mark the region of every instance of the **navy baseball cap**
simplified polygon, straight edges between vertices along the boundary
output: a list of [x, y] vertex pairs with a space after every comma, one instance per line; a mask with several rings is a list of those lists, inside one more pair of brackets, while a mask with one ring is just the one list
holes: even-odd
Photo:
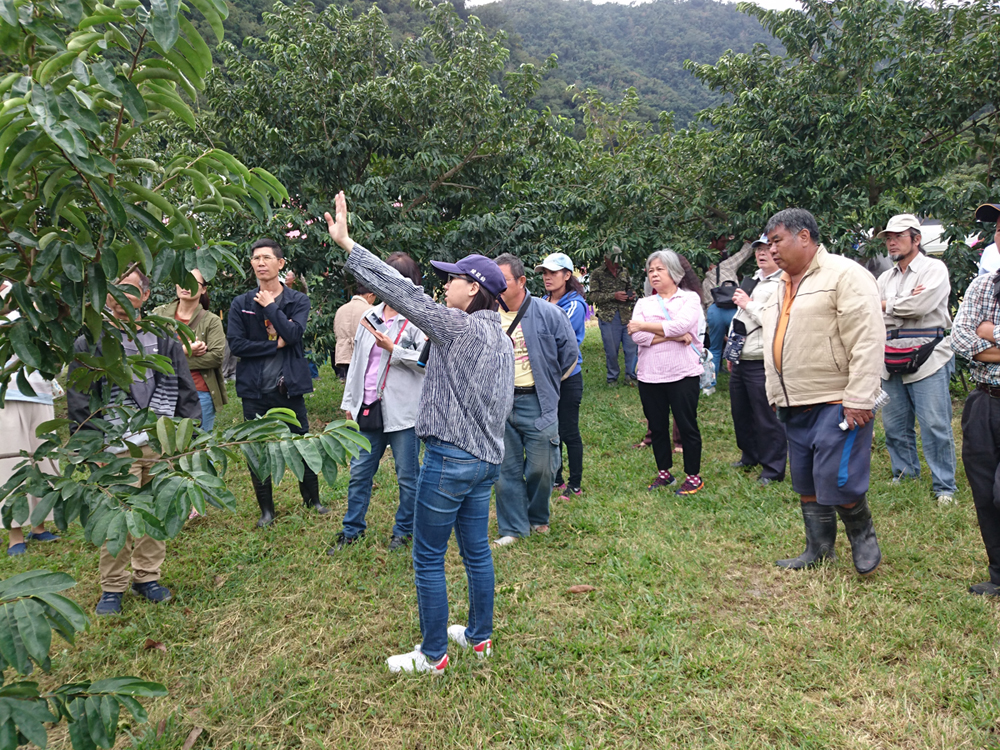
[[498, 265], [491, 259], [477, 254], [472, 254], [464, 257], [455, 263], [447, 263], [439, 261], [431, 261], [431, 265], [442, 279], [446, 279], [449, 274], [464, 275], [476, 281], [488, 292], [495, 297], [499, 297], [507, 288], [506, 280]]
[[988, 222], [996, 222], [1000, 216], [1000, 204], [991, 204], [987, 203], [978, 207], [975, 213], [975, 218], [977, 221]]

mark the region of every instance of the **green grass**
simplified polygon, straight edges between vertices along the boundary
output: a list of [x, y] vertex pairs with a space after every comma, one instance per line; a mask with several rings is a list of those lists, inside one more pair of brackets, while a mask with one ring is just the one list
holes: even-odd
[[[700, 403], [706, 489], [691, 498], [644, 491], [655, 472], [651, 451], [630, 448], [645, 432], [636, 389], [605, 387], [599, 332], [594, 328], [585, 340], [585, 392], [581, 423], [586, 448], [583, 498], [553, 505], [551, 533], [496, 552], [495, 656], [485, 664], [453, 649], [449, 673], [440, 679], [391, 676], [383, 663], [388, 655], [410, 649], [420, 638], [410, 559], [385, 550], [395, 508], [395, 478], [388, 457], [376, 478], [367, 539], [333, 559], [325, 556], [345, 507], [347, 472], [334, 487], [322, 486], [323, 498], [335, 511], [325, 518], [303, 513], [294, 481], [285, 480], [277, 492], [278, 522], [266, 532], [252, 527], [258, 514], [245, 470], [230, 478], [241, 504], [237, 515], [213, 511], [169, 543], [163, 581], [176, 592], [173, 603], [154, 607], [127, 595], [123, 617], [97, 620], [74, 646], [54, 642], [52, 682], [130, 674], [165, 683], [170, 696], [150, 703], [151, 726], [128, 727], [138, 748], [178, 748], [193, 726], [206, 728], [196, 747], [235, 748], [725, 747], [730, 748], [980, 748], [1000, 745], [998, 603], [966, 594], [967, 585], [985, 578], [985, 557], [963, 472], [955, 508], [938, 508], [928, 478], [894, 487], [878, 426], [870, 498], [885, 560], [867, 580], [855, 575], [841, 528], [837, 562], [814, 572], [781, 572], [772, 561], [801, 552], [804, 530], [789, 482], [760, 489], [752, 476], [728, 468], [736, 453], [725, 388]], [[80, 583], [71, 593], [89, 612], [98, 598], [97, 555], [76, 526], [59, 544], [36, 546], [16, 562], [3, 558], [3, 578], [34, 566], [67, 571]], [[341, 388], [327, 367], [308, 408], [319, 422], [337, 418]], [[447, 559], [452, 622], [465, 618], [467, 584], [453, 544]], [[218, 423], [240, 419], [235, 396]], [[143, 649], [147, 637], [165, 643], [168, 652]], [[575, 596], [566, 589], [585, 582], [597, 591]], [[52, 746], [68, 747], [64, 728], [57, 728]]]

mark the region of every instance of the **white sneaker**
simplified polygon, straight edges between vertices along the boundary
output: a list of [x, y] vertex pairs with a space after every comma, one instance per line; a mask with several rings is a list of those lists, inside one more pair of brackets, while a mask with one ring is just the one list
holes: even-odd
[[518, 541], [518, 537], [512, 536], [503, 536], [491, 542], [493, 547], [502, 547], [507, 546], [513, 544]]
[[466, 626], [460, 624], [456, 624], [449, 627], [447, 631], [448, 638], [464, 649], [471, 647], [473, 651], [481, 658], [489, 657], [492, 652], [492, 640], [488, 639], [479, 643], [474, 645], [469, 643], [465, 636]]
[[405, 672], [414, 673], [412, 672], [439, 674], [443, 673], [448, 664], [448, 657], [446, 653], [437, 663], [430, 662], [422, 653], [420, 644], [417, 644], [412, 652], [392, 656], [387, 659], [389, 670], [394, 673]]
[[942, 494], [937, 496], [937, 501], [940, 505], [945, 506], [957, 504], [953, 496], [946, 494]]

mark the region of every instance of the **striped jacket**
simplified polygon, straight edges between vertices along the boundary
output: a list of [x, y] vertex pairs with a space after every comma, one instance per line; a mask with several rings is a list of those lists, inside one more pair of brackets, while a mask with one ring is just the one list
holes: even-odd
[[[177, 340], [157, 337], [157, 349], [155, 353], [169, 357], [174, 371], [173, 376], [153, 371], [155, 386], [149, 407], [157, 416], [202, 419], [200, 403], [182, 346]], [[91, 427], [86, 423], [92, 413], [90, 403], [91, 393], [83, 393], [71, 388], [67, 392], [68, 406], [68, 416], [72, 423], [71, 430], [78, 426]], [[129, 392], [124, 392], [115, 384], [109, 384], [102, 378], [93, 384], [92, 393], [97, 396], [102, 405], [123, 405], [135, 408], [139, 407]], [[100, 356], [102, 347], [89, 345], [84, 336], [79, 336], [74, 345], [74, 351], [91, 353]], [[69, 374], [81, 365], [78, 359], [70, 365]]]
[[513, 344], [502, 329], [499, 313], [483, 310], [470, 315], [461, 310], [449, 308], [437, 303], [422, 290], [360, 245], [355, 244], [346, 264], [347, 270], [426, 334], [432, 343], [415, 429], [420, 438], [434, 437], [452, 444], [488, 463], [499, 464], [503, 461], [505, 424], [513, 404], [514, 372]]

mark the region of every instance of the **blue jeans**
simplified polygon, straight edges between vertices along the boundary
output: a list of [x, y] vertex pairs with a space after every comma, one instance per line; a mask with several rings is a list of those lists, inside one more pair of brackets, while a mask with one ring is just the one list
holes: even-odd
[[495, 581], [493, 563], [488, 537], [490, 494], [499, 472], [499, 466], [485, 462], [453, 445], [435, 438], [426, 438], [423, 464], [418, 482], [412, 553], [422, 638], [422, 651], [429, 660], [438, 661], [447, 651], [448, 604], [444, 559], [453, 527], [468, 580], [469, 611], [466, 638], [471, 643], [479, 643], [492, 637]]
[[543, 430], [538, 430], [534, 424], [541, 414], [537, 394], [515, 394], [511, 413], [505, 426], [504, 447], [505, 452], [496, 487], [496, 503], [498, 526], [502, 536], [528, 537], [531, 525], [546, 525], [549, 521], [549, 502], [556, 470], [560, 462], [560, 441], [557, 421]]
[[202, 413], [201, 428], [207, 432], [211, 432], [214, 426], [215, 414], [215, 408], [211, 393], [207, 392], [198, 391], [198, 395]]
[[344, 537], [355, 538], [366, 530], [365, 518], [371, 499], [373, 480], [387, 446], [391, 446], [399, 490], [399, 505], [396, 513], [392, 536], [411, 536], [413, 532], [413, 520], [419, 470], [419, 441], [413, 428], [391, 432], [360, 432], [371, 444], [371, 452], [362, 450], [351, 462], [347, 509], [343, 522]]
[[904, 384], [899, 374], [882, 381], [882, 388], [889, 394], [890, 400], [882, 410], [887, 449], [890, 455], [893, 474], [897, 477], [920, 477], [920, 464], [914, 427], [915, 419], [919, 422], [924, 457], [931, 471], [933, 492], [937, 495], [953, 495], [956, 490], [956, 458], [952, 425], [952, 406], [949, 388], [950, 375], [954, 370], [954, 358], [949, 363], [932, 375], [916, 382]]
[[606, 358], [607, 376], [608, 382], [614, 382], [618, 380], [620, 373], [618, 355], [619, 343], [624, 353], [626, 370], [626, 377], [633, 380], [637, 379], [636, 371], [637, 363], [637, 345], [627, 331], [627, 322], [623, 323], [620, 316], [620, 312], [616, 311], [613, 320], [609, 322], [599, 321], [599, 325]]
[[725, 340], [732, 320], [736, 313], [737, 309], [723, 309], [712, 303], [706, 311], [706, 321], [710, 344], [709, 348], [713, 356], [716, 375], [718, 375], [720, 369]]

